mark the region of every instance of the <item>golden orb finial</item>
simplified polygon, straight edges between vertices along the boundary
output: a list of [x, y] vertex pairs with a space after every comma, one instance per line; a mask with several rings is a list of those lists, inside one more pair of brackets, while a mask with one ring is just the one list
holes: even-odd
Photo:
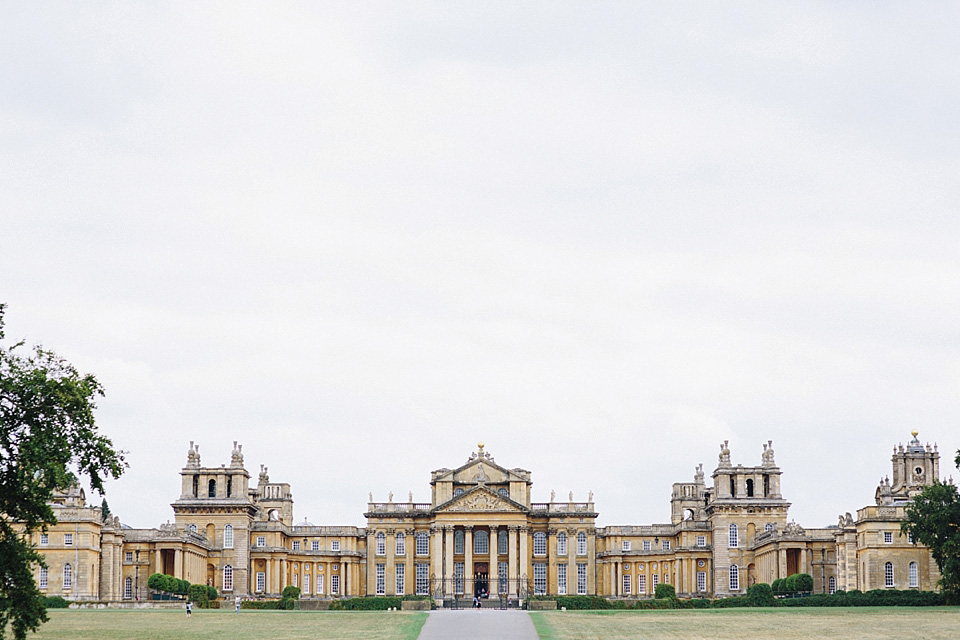
[[915, 429], [911, 431], [912, 436], [915, 438], [916, 438], [918, 434], [918, 430]]
[[483, 449], [485, 445], [484, 444], [481, 440], [477, 445], [479, 449]]

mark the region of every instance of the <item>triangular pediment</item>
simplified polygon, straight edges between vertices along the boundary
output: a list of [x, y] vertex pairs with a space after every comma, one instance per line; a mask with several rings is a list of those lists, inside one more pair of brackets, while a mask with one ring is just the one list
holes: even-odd
[[488, 512], [514, 513], [527, 512], [524, 507], [513, 501], [500, 495], [484, 486], [479, 486], [469, 491], [455, 497], [436, 508], [435, 513]]

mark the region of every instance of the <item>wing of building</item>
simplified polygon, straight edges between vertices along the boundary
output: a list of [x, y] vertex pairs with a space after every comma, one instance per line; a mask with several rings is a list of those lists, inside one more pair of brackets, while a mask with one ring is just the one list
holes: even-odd
[[529, 594], [598, 595], [614, 598], [651, 597], [658, 583], [671, 583], [681, 597], [719, 597], [744, 594], [749, 585], [805, 572], [813, 575], [815, 592], [883, 588], [935, 590], [939, 574], [929, 551], [899, 533], [905, 506], [914, 495], [940, 476], [937, 446], [921, 445], [914, 432], [910, 443], [893, 448], [892, 476], [881, 480], [873, 504], [839, 517], [838, 525], [818, 529], [802, 527], [788, 519], [789, 502], [780, 494], [780, 468], [776, 465], [772, 441], [763, 445], [759, 466], [734, 465], [727, 441], [722, 444], [710, 487], [700, 464], [692, 481], [673, 484], [670, 523], [599, 527], [592, 492], [586, 501], [564, 500], [551, 493], [549, 502], [531, 502], [531, 471], [499, 465], [481, 443], [461, 466], [432, 471], [430, 503], [408, 501], [367, 502], [366, 527], [317, 525], [295, 521], [290, 484], [272, 482], [262, 464], [254, 487], [240, 446], [235, 442], [229, 465], [201, 466], [199, 446], [191, 442], [181, 476], [181, 494], [172, 504], [174, 520], [150, 529], [127, 528], [117, 517], [103, 518], [99, 507], [86, 506], [83, 490], [75, 487], [56, 496], [57, 524], [32, 534], [32, 542], [44, 556], [48, 567], [37, 567], [37, 584], [43, 592], [73, 600], [126, 601], [148, 598], [147, 577], [156, 572], [214, 587], [225, 596], [278, 596], [286, 585], [300, 586], [304, 598], [323, 599], [368, 595], [429, 595], [446, 602], [476, 595], [518, 601]]

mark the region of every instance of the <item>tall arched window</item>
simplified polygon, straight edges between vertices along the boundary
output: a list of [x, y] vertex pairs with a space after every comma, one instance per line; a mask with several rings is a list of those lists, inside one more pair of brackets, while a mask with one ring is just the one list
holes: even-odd
[[546, 534], [543, 532], [535, 532], [533, 538], [533, 552], [535, 556], [543, 556], [547, 554]]
[[233, 590], [233, 570], [232, 565], [225, 565], [223, 569], [223, 591], [229, 591]]
[[63, 572], [63, 588], [68, 589], [72, 588], [73, 577], [72, 574], [72, 565], [68, 563], [64, 565]]
[[234, 544], [233, 534], [233, 530], [232, 525], [228, 524], [224, 528], [224, 548], [233, 548]]
[[210, 479], [208, 483], [208, 497], [216, 497], [216, 479]]
[[395, 555], [400, 556], [405, 556], [405, 534], [402, 532], [397, 532], [395, 540]]
[[766, 523], [764, 526], [764, 531], [767, 532], [772, 531], [773, 529], [773, 524], [771, 523]]
[[130, 577], [126, 577], [124, 583], [124, 599], [132, 599], [133, 595], [133, 579]]
[[558, 556], [567, 556], [567, 538], [566, 533], [562, 531], [558, 533], [557, 540], [557, 552]]
[[918, 575], [918, 566], [917, 562], [910, 562], [908, 569], [909, 586], [914, 588], [919, 586]]
[[731, 565], [729, 572], [729, 591], [739, 591], [739, 569], [737, 565]]
[[425, 532], [417, 532], [415, 538], [416, 542], [415, 549], [415, 554], [419, 556], [424, 556], [429, 555], [429, 535]]
[[508, 534], [506, 530], [501, 529], [498, 533], [498, 554], [502, 555], [506, 555], [508, 552]]
[[887, 562], [884, 566], [885, 587], [894, 587], [894, 568], [892, 562]]
[[475, 532], [473, 539], [474, 548], [473, 553], [475, 554], [482, 555], [489, 554], [489, 540], [487, 531], [480, 530]]
[[585, 532], [582, 531], [577, 533], [577, 555], [586, 555], [587, 551], [587, 540]]
[[836, 589], [836, 579], [834, 576], [830, 576], [828, 580], [828, 593], [831, 594], [835, 593]]
[[754, 482], [751, 478], [746, 480], [746, 485], [747, 497], [754, 497]]
[[454, 497], [458, 497], [464, 493], [464, 489], [459, 487], [454, 490]]
[[380, 556], [385, 555], [385, 536], [383, 532], [378, 532], [376, 535], [376, 555]]
[[738, 528], [736, 524], [729, 524], [729, 547], [734, 548], [738, 547]]
[[464, 554], [464, 534], [463, 530], [456, 530], [454, 534], [454, 554]]

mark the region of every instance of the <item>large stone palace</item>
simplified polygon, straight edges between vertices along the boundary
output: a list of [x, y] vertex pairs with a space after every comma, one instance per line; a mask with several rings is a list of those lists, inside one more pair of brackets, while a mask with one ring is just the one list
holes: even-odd
[[929, 550], [902, 536], [899, 526], [910, 498], [940, 476], [937, 446], [922, 445], [914, 432], [911, 442], [893, 448], [892, 477], [881, 480], [873, 504], [840, 517], [836, 526], [806, 529], [788, 519], [789, 502], [782, 496], [772, 442], [764, 443], [759, 466], [734, 465], [726, 440], [708, 486], [701, 463], [691, 481], [672, 484], [670, 523], [600, 527], [592, 492], [585, 503], [559, 498], [551, 491], [549, 502], [532, 502], [531, 471], [500, 466], [481, 443], [462, 465], [431, 472], [431, 502], [369, 500], [365, 513], [366, 527], [324, 526], [295, 521], [290, 484], [272, 482], [263, 465], [253, 487], [240, 445], [235, 443], [229, 465], [202, 466], [198, 446], [190, 443], [179, 496], [172, 504], [175, 522], [148, 529], [129, 528], [116, 517], [103, 519], [100, 508], [86, 505], [84, 493], [78, 486], [55, 497], [57, 524], [31, 535], [48, 566], [35, 569], [40, 590], [72, 600], [127, 601], [147, 598], [146, 577], [157, 572], [213, 586], [226, 596], [278, 596], [286, 585], [299, 586], [305, 598], [321, 599], [369, 595], [429, 595], [443, 600], [476, 594], [519, 600], [529, 594], [599, 595], [614, 598], [651, 597], [658, 582], [670, 583], [681, 597], [721, 597], [745, 593], [748, 586], [803, 572], [813, 575], [816, 592], [880, 588], [935, 590], [939, 574]]

